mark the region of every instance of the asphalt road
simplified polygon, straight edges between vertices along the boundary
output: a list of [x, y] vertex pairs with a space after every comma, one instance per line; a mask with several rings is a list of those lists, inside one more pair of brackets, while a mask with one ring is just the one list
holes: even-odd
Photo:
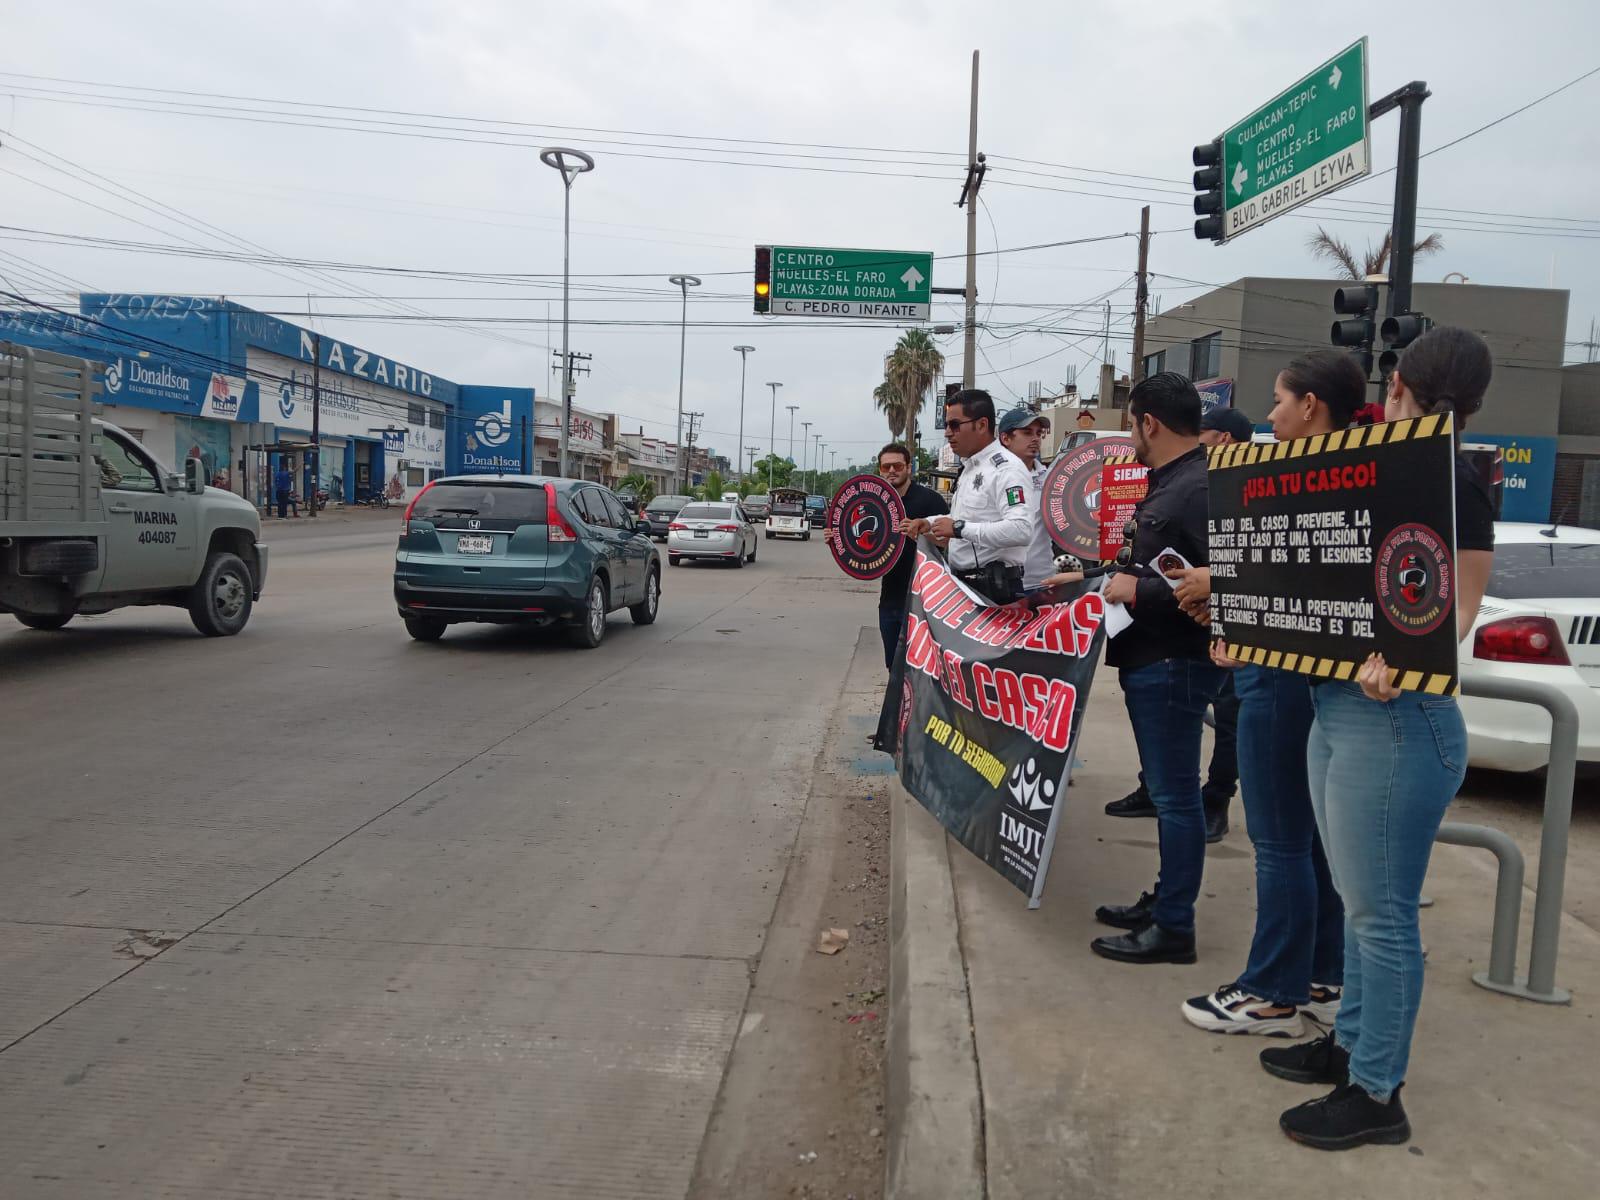
[[241, 637], [203, 640], [178, 609], [127, 610], [51, 632], [0, 631], [4, 839], [0, 843], [0, 1195], [7, 1197], [680, 1197], [688, 1188], [799, 827], [814, 760], [861, 627], [874, 621], [872, 589], [846, 583], [820, 543], [763, 542], [754, 566], [665, 569], [660, 620], [644, 629], [617, 613], [599, 650], [571, 650], [559, 636], [460, 626], [435, 646], [408, 640], [388, 593], [394, 527], [387, 522], [269, 527], [275, 551], [267, 594]]

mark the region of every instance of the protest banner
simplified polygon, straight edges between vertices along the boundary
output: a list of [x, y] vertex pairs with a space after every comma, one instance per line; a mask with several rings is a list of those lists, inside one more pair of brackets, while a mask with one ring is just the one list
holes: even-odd
[[838, 565], [845, 573], [858, 580], [876, 580], [891, 570], [906, 547], [906, 538], [895, 530], [905, 516], [903, 501], [893, 487], [879, 476], [862, 474], [851, 478], [840, 487], [828, 509], [826, 524], [826, 540]]
[[1100, 537], [1099, 510], [1103, 461], [1112, 456], [1133, 456], [1135, 447], [1130, 437], [1119, 435], [1094, 439], [1060, 453], [1052, 463], [1040, 489], [1041, 515], [1045, 529], [1059, 548], [1086, 562], [1095, 561], [1099, 555]]
[[1457, 660], [1453, 429], [1449, 416], [1437, 414], [1272, 444], [1247, 443], [1214, 448], [1209, 455], [1209, 536], [1213, 621], [1231, 656], [1245, 662], [1339, 680], [1351, 680], [1370, 652], [1381, 652], [1404, 690], [1456, 694]]
[[892, 672], [879, 731], [879, 747], [895, 753], [903, 786], [963, 845], [1036, 903], [1042, 892], [1066, 794], [1070, 768], [1103, 637], [1104, 604], [1098, 592], [1082, 589], [1071, 599], [1030, 609], [1021, 605], [995, 606], [960, 583], [931, 539], [922, 538], [916, 547], [917, 563], [908, 594], [902, 658]]
[[1115, 455], [1105, 459], [1102, 465], [1099, 518], [1100, 528], [1099, 558], [1105, 562], [1113, 561], [1124, 543], [1124, 529], [1147, 492], [1149, 469], [1130, 456]]

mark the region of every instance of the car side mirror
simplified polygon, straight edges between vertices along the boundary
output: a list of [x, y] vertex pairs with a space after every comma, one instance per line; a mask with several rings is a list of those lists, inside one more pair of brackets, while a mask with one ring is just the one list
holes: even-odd
[[185, 460], [185, 468], [184, 479], [185, 489], [191, 494], [197, 495], [205, 493], [206, 481], [204, 464], [201, 459], [192, 457]]
[[641, 518], [633, 523], [634, 532], [649, 535], [651, 532], [651, 524], [649, 520], [645, 518]]

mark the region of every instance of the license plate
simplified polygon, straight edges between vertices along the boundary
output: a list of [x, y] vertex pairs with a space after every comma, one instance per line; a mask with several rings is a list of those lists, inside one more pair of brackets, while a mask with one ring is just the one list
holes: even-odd
[[494, 540], [492, 536], [484, 535], [463, 535], [458, 537], [456, 548], [459, 553], [478, 554], [487, 554], [493, 552]]
[[693, 531], [693, 536], [696, 538], [704, 538], [708, 537], [708, 530], [700, 529]]

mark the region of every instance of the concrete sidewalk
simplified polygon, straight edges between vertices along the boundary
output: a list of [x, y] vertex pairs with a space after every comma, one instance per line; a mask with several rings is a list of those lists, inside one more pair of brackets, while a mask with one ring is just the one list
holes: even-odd
[[[1494, 878], [1491, 858], [1480, 851], [1440, 845], [1433, 856], [1422, 932], [1429, 949], [1426, 990], [1405, 1098], [1415, 1134], [1407, 1146], [1331, 1154], [1295, 1146], [1278, 1131], [1279, 1112], [1320, 1092], [1269, 1077], [1257, 1065], [1258, 1050], [1284, 1041], [1201, 1033], [1179, 1016], [1180, 1002], [1233, 980], [1245, 962], [1254, 914], [1253, 856], [1236, 799], [1230, 836], [1210, 849], [1198, 921], [1200, 963], [1192, 966], [1126, 966], [1091, 956], [1096, 904], [1131, 901], [1156, 873], [1156, 823], [1104, 817], [1103, 804], [1127, 792], [1135, 773], [1133, 744], [1114, 671], [1100, 671], [1081, 740], [1086, 765], [1076, 771], [1041, 910], [1028, 912], [1023, 897], [952, 840], [897, 786], [894, 806], [896, 909], [890, 1076], [891, 1197], [1094, 1198], [1214, 1197], [1235, 1200], [1302, 1195], [1373, 1198], [1588, 1196], [1600, 1193], [1600, 1084], [1588, 1061], [1599, 1038], [1600, 934], [1574, 918], [1563, 920], [1558, 981], [1576, 996], [1572, 1007], [1552, 1007], [1490, 994], [1469, 981], [1487, 963]], [[936, 1144], [943, 1167], [973, 1161], [977, 1180], [956, 1169], [937, 1190], [913, 1167]], [[1526, 899], [1519, 969], [1525, 969], [1532, 893]], [[950, 1026], [962, 1005], [970, 1007], [971, 1028]]]

